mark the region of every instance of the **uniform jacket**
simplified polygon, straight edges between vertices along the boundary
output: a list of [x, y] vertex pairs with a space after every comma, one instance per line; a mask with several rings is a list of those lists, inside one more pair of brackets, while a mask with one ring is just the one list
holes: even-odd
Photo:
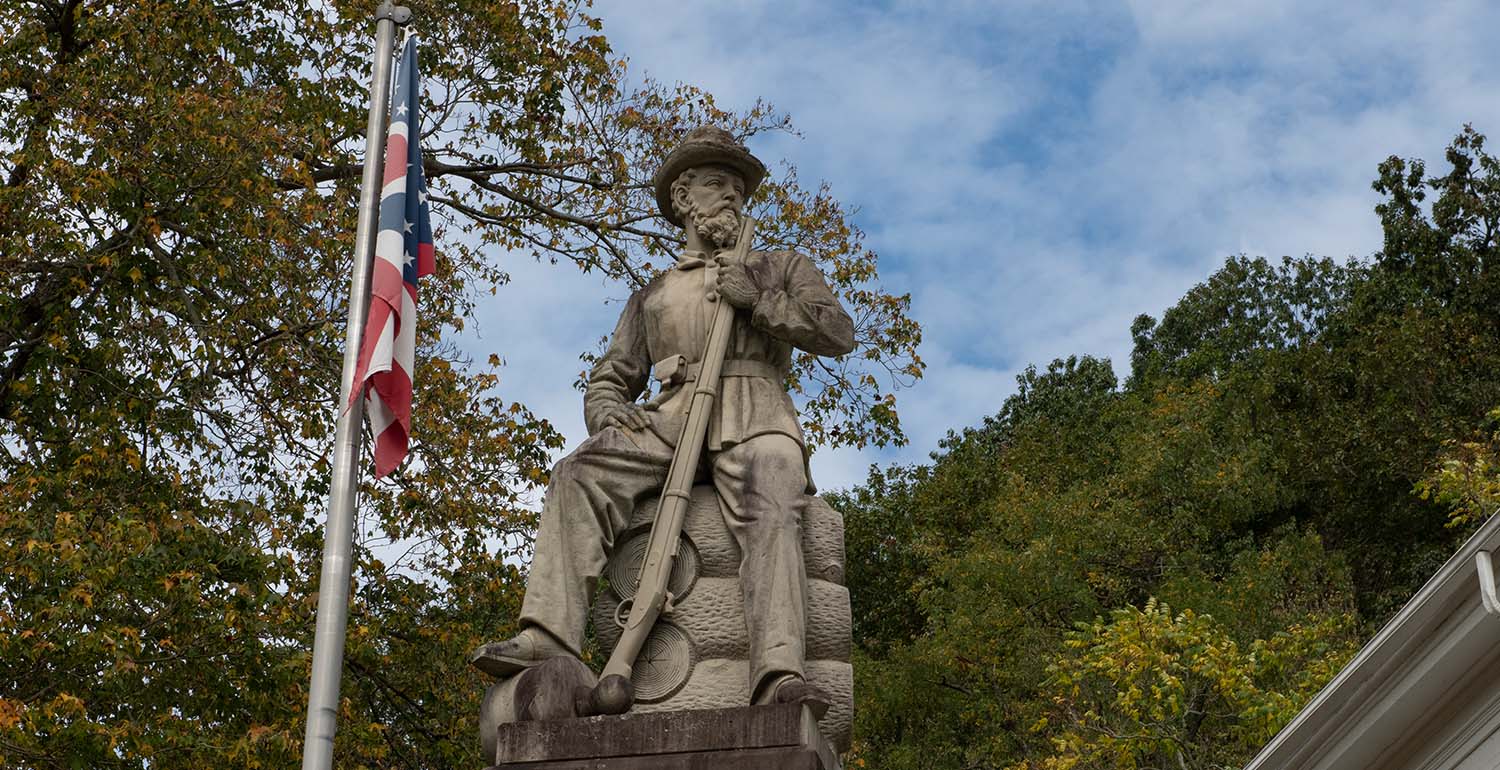
[[[810, 259], [791, 251], [751, 252], [746, 256], [746, 270], [762, 292], [753, 309], [736, 311], [719, 398], [710, 421], [707, 448], [713, 451], [767, 432], [785, 434], [807, 448], [785, 381], [791, 362], [792, 347], [826, 357], [845, 354], [854, 349], [853, 322]], [[646, 390], [654, 365], [681, 355], [690, 366], [700, 361], [716, 304], [709, 299], [717, 279], [717, 266], [694, 252], [679, 257], [678, 264], [632, 295], [622, 313], [606, 351], [590, 373], [584, 401], [585, 421], [590, 434], [600, 431], [611, 407], [635, 401]], [[671, 444], [676, 444], [693, 387], [677, 387], [649, 417], [653, 431]]]

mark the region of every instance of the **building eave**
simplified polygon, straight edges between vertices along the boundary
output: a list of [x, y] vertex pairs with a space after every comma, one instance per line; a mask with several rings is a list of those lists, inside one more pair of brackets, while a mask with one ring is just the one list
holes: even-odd
[[1410, 737], [1431, 725], [1449, 702], [1465, 691], [1470, 676], [1500, 658], [1500, 619], [1487, 613], [1482, 600], [1475, 555], [1500, 550], [1500, 519], [1499, 515], [1486, 522], [1313, 700], [1259, 752], [1244, 770], [1372, 770], [1397, 759]]

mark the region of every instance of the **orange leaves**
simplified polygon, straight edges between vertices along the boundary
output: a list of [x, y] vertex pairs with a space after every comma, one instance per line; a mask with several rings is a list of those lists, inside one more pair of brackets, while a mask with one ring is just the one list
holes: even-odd
[[62, 717], [68, 717], [79, 718], [87, 716], [87, 710], [82, 699], [69, 693], [59, 693], [49, 702], [43, 706], [42, 713], [49, 718]]
[[8, 730], [18, 725], [23, 718], [24, 706], [16, 701], [0, 698], [0, 730]]

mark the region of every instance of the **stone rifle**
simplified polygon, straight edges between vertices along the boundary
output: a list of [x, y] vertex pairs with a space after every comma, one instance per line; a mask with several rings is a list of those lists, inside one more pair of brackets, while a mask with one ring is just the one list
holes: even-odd
[[[634, 702], [634, 689], [631, 679], [633, 665], [659, 616], [670, 613], [673, 599], [668, 588], [677, 555], [692, 486], [702, 455], [711, 414], [720, 386], [720, 377], [736, 310], [726, 299], [718, 298], [695, 385], [652, 526], [634, 598], [620, 638], [589, 698], [594, 714], [620, 714], [628, 710]], [[730, 259], [742, 263], [747, 257], [756, 224], [754, 219], [745, 215]]]

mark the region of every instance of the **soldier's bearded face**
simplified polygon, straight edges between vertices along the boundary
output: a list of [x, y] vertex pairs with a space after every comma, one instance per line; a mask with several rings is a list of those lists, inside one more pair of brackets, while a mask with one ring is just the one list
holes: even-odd
[[744, 182], [738, 174], [728, 169], [717, 167], [700, 168], [688, 188], [688, 210], [686, 220], [695, 230], [701, 238], [719, 248], [727, 248], [733, 245], [737, 237], [740, 223], [740, 210], [744, 203]]

